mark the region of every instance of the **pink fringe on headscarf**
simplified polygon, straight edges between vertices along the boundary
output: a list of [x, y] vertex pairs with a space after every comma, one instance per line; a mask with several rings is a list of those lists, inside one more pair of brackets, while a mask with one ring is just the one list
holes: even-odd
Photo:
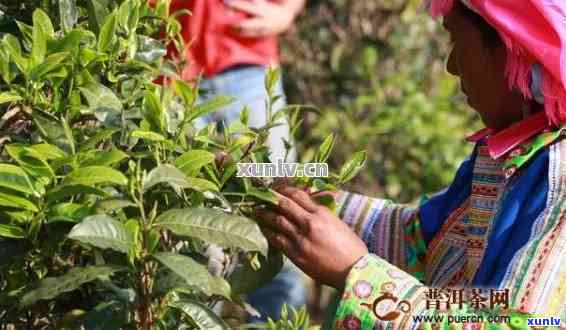
[[437, 17], [446, 15], [452, 8], [454, 3], [454, 0], [429, 0], [429, 12], [432, 17], [436, 19]]
[[561, 83], [556, 80], [544, 67], [541, 73], [542, 83], [542, 92], [544, 96], [544, 105], [547, 116], [551, 125], [559, 126], [566, 123], [566, 91]]
[[532, 77], [532, 67], [535, 62], [533, 60], [529, 60], [526, 56], [519, 55], [509, 48], [507, 48], [507, 54], [505, 74], [508, 80], [510, 89], [517, 88], [528, 100], [533, 98], [531, 87]]
[[[526, 99], [533, 100], [533, 94], [531, 89], [532, 75], [532, 69], [537, 60], [531, 58], [523, 48], [499, 31], [507, 49], [506, 67], [505, 72], [509, 85], [511, 89], [516, 88], [523, 94]], [[545, 68], [541, 68], [541, 75], [542, 83], [541, 90], [544, 97], [544, 107], [550, 125], [560, 125], [566, 123], [566, 91], [560, 82], [557, 81]]]

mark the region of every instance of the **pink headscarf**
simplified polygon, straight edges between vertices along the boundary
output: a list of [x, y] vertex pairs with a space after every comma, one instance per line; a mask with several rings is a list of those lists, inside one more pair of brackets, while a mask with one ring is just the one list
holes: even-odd
[[[544, 99], [544, 107], [550, 124], [557, 125], [566, 123], [566, 0], [460, 0], [468, 7], [481, 16], [493, 27], [498, 31], [507, 48], [507, 62], [506, 73], [510, 88], [518, 88], [527, 99], [534, 99], [532, 85], [536, 82]], [[430, 14], [435, 18], [447, 14], [452, 8], [454, 0], [426, 0]]]

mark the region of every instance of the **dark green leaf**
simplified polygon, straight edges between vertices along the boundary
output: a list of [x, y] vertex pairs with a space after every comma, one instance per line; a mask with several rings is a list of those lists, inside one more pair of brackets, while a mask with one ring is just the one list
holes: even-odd
[[87, 0], [89, 27], [92, 31], [98, 35], [100, 33], [100, 29], [104, 21], [108, 14], [109, 2], [108, 0]]
[[104, 302], [99, 304], [86, 314], [83, 318], [81, 322], [85, 329], [94, 330], [118, 330], [123, 329], [123, 325], [127, 322], [127, 311], [121, 303], [117, 301], [110, 301], [108, 302]]
[[176, 209], [170, 210], [160, 215], [156, 220], [155, 225], [166, 228], [178, 235], [198, 238], [225, 247], [239, 248], [245, 251], [258, 251], [264, 255], [267, 255], [268, 246], [267, 241], [261, 232], [256, 222], [250, 219], [245, 217], [227, 214], [218, 210], [206, 208], [190, 208], [186, 209]]
[[68, 236], [69, 238], [104, 249], [110, 248], [120, 252], [127, 253], [133, 244], [133, 238], [132, 238], [123, 224], [107, 215], [94, 215], [84, 219], [82, 222], [74, 226]]
[[233, 294], [246, 294], [252, 292], [267, 283], [279, 273], [284, 263], [284, 258], [282, 253], [278, 251], [270, 251], [267, 258], [259, 256], [261, 267], [257, 270], [254, 269], [247, 260], [238, 264], [230, 276], [229, 280]]
[[203, 330], [224, 330], [229, 329], [228, 325], [211, 310], [205, 305], [201, 303], [196, 301], [187, 300], [185, 301], [178, 301], [170, 304], [175, 308], [180, 310], [190, 317], [193, 322], [197, 325], [198, 329]]
[[52, 202], [74, 196], [94, 195], [104, 197], [108, 194], [105, 191], [97, 188], [83, 185], [66, 185], [64, 186], [58, 186], [47, 192], [47, 198], [48, 202]]
[[14, 238], [18, 239], [21, 238], [25, 238], [26, 234], [25, 233], [20, 227], [12, 225], [0, 224], [0, 237]]
[[48, 300], [57, 297], [59, 294], [72, 291], [84, 284], [92, 281], [100, 277], [108, 276], [123, 269], [122, 267], [114, 266], [91, 266], [87, 267], [74, 267], [64, 275], [59, 277], [48, 277], [39, 282], [38, 288], [35, 289], [25, 294], [21, 299], [21, 306], [28, 306], [40, 300]]

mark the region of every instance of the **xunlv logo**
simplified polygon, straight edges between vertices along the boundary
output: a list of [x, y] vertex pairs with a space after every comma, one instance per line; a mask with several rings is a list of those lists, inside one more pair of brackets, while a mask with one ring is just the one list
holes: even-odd
[[527, 321], [527, 325], [530, 326], [537, 326], [535, 327], [542, 326], [552, 326], [559, 327], [561, 323], [561, 319], [556, 317], [534, 317], [532, 318], [528, 318]]

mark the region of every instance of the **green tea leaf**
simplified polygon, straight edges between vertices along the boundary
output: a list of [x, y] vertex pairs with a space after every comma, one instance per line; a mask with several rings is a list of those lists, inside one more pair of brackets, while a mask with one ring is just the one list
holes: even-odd
[[114, 150], [101, 152], [102, 151], [96, 151], [93, 157], [88, 159], [84, 161], [81, 165], [86, 166], [91, 166], [95, 165], [100, 166], [110, 166], [120, 162], [129, 157], [127, 154], [117, 149], [112, 149]]
[[211, 310], [205, 305], [199, 302], [191, 300], [185, 300], [183, 301], [179, 301], [169, 304], [173, 307], [180, 310], [190, 317], [193, 322], [197, 325], [198, 329], [203, 330], [224, 330], [229, 329], [228, 325]]
[[227, 96], [220, 95], [213, 98], [213, 99], [205, 101], [200, 104], [195, 108], [193, 112], [189, 114], [189, 121], [207, 114], [213, 112], [220, 110], [224, 107], [229, 105], [235, 101], [235, 98]]
[[19, 95], [13, 92], [3, 92], [1, 93], [0, 94], [0, 104], [6, 103], [15, 102], [22, 100], [22, 97]]
[[0, 192], [0, 206], [10, 207], [28, 210], [34, 212], [38, 212], [39, 210], [36, 205], [31, 202], [27, 199], [11, 194]]
[[48, 191], [46, 195], [49, 203], [63, 199], [74, 196], [96, 195], [94, 196], [106, 197], [107, 193], [103, 190], [97, 188], [84, 185], [76, 184], [78, 185], [60, 185]]
[[209, 286], [209, 278], [211, 276], [206, 267], [197, 262], [193, 259], [187, 256], [171, 252], [162, 252], [153, 255], [157, 260], [178, 276], [184, 279], [188, 285], [198, 288]]
[[319, 149], [315, 157], [315, 162], [323, 163], [327, 161], [334, 146], [335, 141], [335, 137], [334, 134], [330, 134], [330, 135], [326, 137], [319, 148]]
[[89, 28], [99, 36], [101, 26], [102, 26], [104, 21], [108, 14], [108, 8], [110, 8], [110, 4], [108, 0], [88, 0], [87, 3], [88, 16], [89, 24]]
[[144, 189], [146, 190], [158, 184], [162, 183], [166, 183], [170, 184], [174, 186], [184, 187], [187, 185], [186, 178], [185, 174], [175, 167], [171, 165], [165, 164], [156, 167], [150, 171], [145, 179], [144, 178], [143, 185]]
[[49, 212], [48, 211], [47, 218], [49, 223], [58, 222], [68, 222], [77, 223], [91, 214], [90, 207], [87, 205], [75, 203], [69, 203], [65, 202], [67, 203], [62, 203], [52, 206]]
[[72, 291], [78, 288], [84, 284], [92, 281], [100, 277], [105, 277], [111, 275], [116, 272], [123, 270], [123, 268], [118, 266], [89, 266], [87, 267], [74, 267], [64, 275], [59, 277], [49, 277], [40, 281], [37, 288], [28, 292], [22, 297], [20, 302], [22, 306], [28, 306], [40, 300], [46, 300], [53, 299], [62, 293]]
[[82, 185], [91, 186], [97, 184], [105, 183], [109, 184], [126, 185], [128, 180], [122, 173], [112, 168], [104, 166], [87, 166], [76, 170], [67, 175], [61, 185]]
[[165, 122], [163, 108], [158, 98], [153, 91], [145, 91], [144, 96], [142, 107], [142, 111], [145, 119], [150, 125], [151, 130], [155, 132], [160, 133], [164, 132]]
[[120, 124], [120, 117], [123, 106], [120, 100], [112, 90], [102, 84], [94, 82], [79, 88], [82, 94], [88, 102], [89, 110], [95, 115], [98, 120], [108, 126], [112, 125], [116, 126]]
[[193, 104], [196, 98], [196, 93], [195, 89], [191, 87], [188, 83], [182, 80], [174, 80], [172, 84], [173, 87], [177, 95], [182, 98], [184, 106], [189, 106]]
[[354, 178], [357, 174], [363, 167], [367, 158], [366, 151], [359, 151], [352, 156], [345, 164], [342, 168], [339, 175], [339, 179], [340, 183], [344, 183]]
[[59, 8], [60, 25], [64, 32], [70, 32], [74, 26], [77, 22], [78, 18], [78, 12], [75, 0], [58, 0]]
[[61, 52], [63, 53], [58, 53], [50, 54], [43, 62], [36, 66], [31, 70], [29, 74], [31, 80], [39, 81], [45, 78], [46, 75], [55, 70], [61, 67], [61, 63], [70, 55], [66, 52]]
[[155, 225], [168, 229], [178, 235], [198, 238], [225, 247], [237, 248], [247, 251], [259, 251], [262, 255], [267, 255], [268, 247], [267, 241], [261, 232], [258, 224], [254, 221], [245, 217], [227, 214], [218, 210], [206, 208], [190, 208], [186, 209], [174, 209], [167, 211], [159, 216], [155, 221]]
[[268, 188], [262, 188], [250, 187], [247, 191], [247, 195], [253, 196], [263, 201], [270, 203], [274, 205], [277, 205], [279, 201], [273, 190], [272, 190]]
[[214, 154], [205, 150], [192, 149], [186, 152], [180, 156], [174, 161], [174, 165], [188, 176], [193, 177], [197, 175], [203, 166], [207, 165], [214, 162], [215, 158]]
[[25, 232], [19, 227], [12, 225], [0, 224], [0, 237], [14, 238], [17, 239], [21, 238], [25, 238]]
[[202, 192], [209, 191], [219, 191], [219, 190], [218, 186], [214, 183], [208, 180], [199, 178], [186, 177], [185, 180], [186, 184], [183, 188], [187, 188]]
[[115, 211], [123, 208], [130, 207], [134, 207], [137, 205], [136, 204], [129, 200], [121, 199], [116, 199], [112, 198], [114, 199], [108, 199], [97, 201], [98, 202], [94, 205], [94, 209], [95, 209], [97, 213], [104, 213], [108, 211]]
[[20, 167], [8, 164], [0, 164], [0, 187], [4, 187], [21, 192], [28, 194], [36, 194], [32, 184], [28, 176]]
[[167, 51], [164, 45], [159, 41], [155, 39], [146, 36], [138, 35], [137, 38], [138, 44], [138, 48], [135, 57], [136, 60], [146, 63], [150, 64], [162, 58], [166, 55]]
[[94, 215], [86, 218], [80, 223], [74, 226], [68, 236], [69, 238], [104, 249], [110, 248], [116, 251], [127, 253], [133, 244], [133, 239], [129, 234], [127, 230], [122, 223], [106, 215]]
[[150, 141], [159, 142], [165, 141], [166, 139], [163, 135], [151, 131], [137, 130], [133, 130], [131, 134], [132, 137], [139, 138]]
[[44, 11], [40, 9], [36, 9], [33, 14], [33, 24], [32, 37], [33, 41], [32, 46], [31, 57], [33, 65], [31, 66], [35, 67], [43, 62], [45, 58], [47, 50], [47, 39], [53, 37], [54, 33], [53, 26], [49, 17]]
[[6, 34], [2, 40], [2, 45], [10, 57], [16, 64], [20, 71], [25, 74], [27, 73], [29, 64], [29, 60], [22, 55], [22, 52], [20, 42], [16, 37], [10, 34]]
[[102, 52], [108, 51], [113, 45], [116, 40], [117, 21], [116, 14], [116, 10], [106, 17], [105, 21], [101, 28], [98, 41], [98, 50]]
[[115, 134], [121, 130], [118, 128], [106, 128], [99, 131], [79, 147], [79, 151], [86, 150], [93, 148], [98, 144], [110, 138]]

